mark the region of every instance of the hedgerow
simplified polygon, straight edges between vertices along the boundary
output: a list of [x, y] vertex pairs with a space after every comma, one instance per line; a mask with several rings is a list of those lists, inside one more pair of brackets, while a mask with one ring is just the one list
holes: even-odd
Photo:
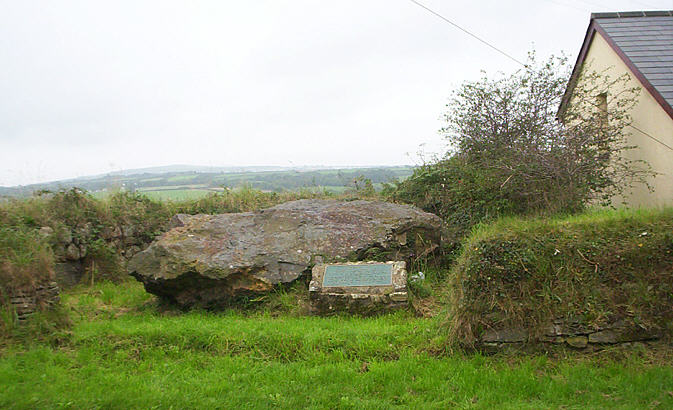
[[538, 334], [555, 319], [562, 318], [578, 321], [588, 327], [596, 327], [622, 320], [628, 320], [646, 329], [657, 329], [670, 336], [673, 332], [673, 209], [643, 211], [602, 211], [566, 218], [504, 219], [492, 224], [479, 226], [466, 241], [450, 276], [449, 324], [452, 341], [466, 344], [474, 343], [486, 329], [526, 328]]

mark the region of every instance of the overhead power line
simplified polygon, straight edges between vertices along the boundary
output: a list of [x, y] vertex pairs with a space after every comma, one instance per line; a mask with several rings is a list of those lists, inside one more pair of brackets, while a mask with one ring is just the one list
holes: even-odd
[[[472, 37], [494, 50], [515, 62], [528, 69], [529, 67], [509, 54], [486, 41], [464, 28], [453, 22], [444, 16], [438, 13], [419, 2], [415, 0], [408, 0], [410, 1], [418, 6], [462, 31]], [[669, 149], [673, 151], [673, 147], [670, 146], [646, 132], [630, 124], [630, 127]], [[555, 2], [554, 0], [549, 1]]]
[[423, 4], [415, 0], [410, 0], [411, 2], [424, 9], [430, 13], [441, 19], [455, 27], [499, 53], [505, 56], [511, 60], [517, 63], [526, 68], [528, 68], [528, 66], [507, 53], [486, 41], [464, 28], [453, 22], [444, 16], [440, 14], [429, 8]]
[[672, 151], [673, 151], [673, 147], [670, 146], [646, 132], [632, 125], [628, 125], [632, 128], [646, 136], [662, 145]]

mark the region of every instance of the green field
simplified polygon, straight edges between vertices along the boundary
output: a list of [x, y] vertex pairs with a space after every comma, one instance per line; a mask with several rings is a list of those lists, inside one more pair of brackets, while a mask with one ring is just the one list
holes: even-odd
[[166, 190], [189, 189], [203, 189], [208, 188], [208, 184], [190, 184], [186, 185], [182, 185], [162, 186], [154, 186], [142, 187], [135, 190], [141, 192], [145, 191]]
[[183, 183], [187, 181], [190, 181], [196, 178], [198, 176], [195, 174], [189, 174], [185, 175], [178, 175], [167, 178], [165, 179], [169, 182], [173, 183], [180, 182], [178, 183]]
[[179, 201], [197, 199], [204, 197], [216, 191], [204, 189], [166, 189], [164, 190], [147, 190], [141, 191], [142, 194], [154, 200], [162, 200]]
[[74, 325], [70, 331], [58, 333], [45, 341], [19, 345], [11, 344], [0, 350], [0, 407], [7, 408], [381, 408], [672, 408], [673, 404], [673, 370], [668, 353], [655, 353], [638, 350], [605, 352], [591, 356], [563, 354], [557, 356], [504, 354], [489, 357], [448, 351], [436, 320], [419, 318], [407, 311], [373, 318], [332, 317], [326, 318], [300, 316], [292, 305], [296, 302], [292, 293], [277, 293], [266, 307], [253, 312], [227, 311], [219, 313], [196, 311], [185, 313], [163, 308], [136, 283], [130, 282], [122, 285], [104, 284], [72, 290], [62, 297]]

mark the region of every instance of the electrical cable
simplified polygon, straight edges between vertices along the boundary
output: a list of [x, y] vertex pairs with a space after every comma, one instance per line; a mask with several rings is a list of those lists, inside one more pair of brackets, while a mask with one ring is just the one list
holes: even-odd
[[[528, 69], [528, 66], [507, 53], [486, 41], [442, 15], [429, 8], [423, 4], [415, 0], [408, 0], [411, 2], [424, 9], [430, 13], [450, 24], [494, 50], [515, 62]], [[673, 147], [670, 146], [642, 130], [632, 125], [628, 125], [632, 128], [669, 149], [673, 152]]]
[[630, 127], [641, 133], [646, 136], [662, 145], [672, 151], [673, 151], [673, 147], [670, 146], [663, 142], [646, 132], [632, 125], [629, 125], [629, 128]]
[[507, 53], [505, 52], [462, 27], [440, 14], [429, 8], [423, 4], [415, 0], [408, 0], [429, 12], [455, 27], [501, 54], [524, 67], [528, 69], [528, 66]]

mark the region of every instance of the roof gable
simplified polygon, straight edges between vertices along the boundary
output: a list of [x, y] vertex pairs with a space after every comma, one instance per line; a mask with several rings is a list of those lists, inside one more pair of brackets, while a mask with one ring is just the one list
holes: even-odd
[[581, 50], [574, 68], [559, 111], [563, 111], [572, 93], [572, 89], [576, 81], [594, 35], [598, 31], [653, 97], [657, 100], [664, 110], [673, 118], [673, 11], [647, 11], [641, 12], [593, 13]]

